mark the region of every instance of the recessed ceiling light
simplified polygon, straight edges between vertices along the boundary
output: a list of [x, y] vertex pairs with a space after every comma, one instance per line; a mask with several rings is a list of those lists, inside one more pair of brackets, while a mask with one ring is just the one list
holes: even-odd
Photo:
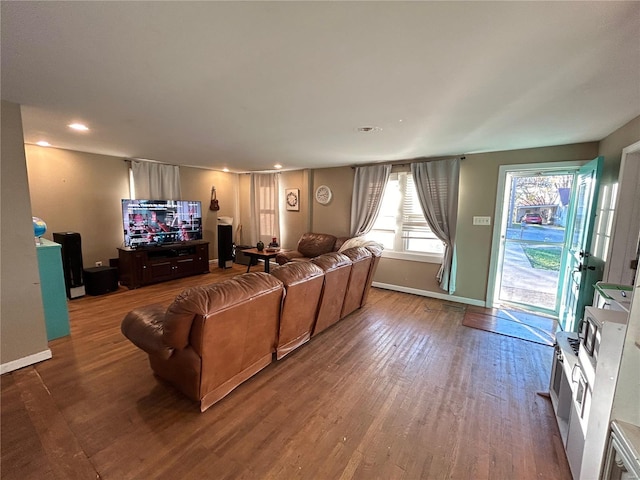
[[73, 123], [68, 125], [68, 127], [78, 131], [88, 131], [89, 129], [86, 125], [78, 123]]
[[223, 172], [227, 172], [225, 173], [229, 172], [229, 169], [225, 167], [224, 169], [223, 167]]
[[382, 130], [382, 128], [373, 126], [361, 126], [363, 127], [358, 127], [356, 130], [361, 133], [371, 133], [378, 132]]
[[52, 145], [49, 142], [45, 141], [38, 141], [36, 144], [43, 147], [48, 147]]
[[276, 164], [275, 163], [274, 168], [279, 169], [283, 168], [282, 167], [282, 165], [280, 164]]

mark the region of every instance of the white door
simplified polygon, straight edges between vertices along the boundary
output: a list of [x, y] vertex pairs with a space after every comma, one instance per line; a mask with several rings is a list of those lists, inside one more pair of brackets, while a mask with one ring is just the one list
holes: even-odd
[[[489, 282], [486, 306], [497, 307], [504, 304], [514, 304], [522, 308], [558, 316], [563, 329], [576, 330], [586, 304], [590, 304], [593, 297], [593, 286], [602, 274], [602, 259], [590, 254], [597, 201], [599, 179], [602, 166], [602, 157], [582, 166], [579, 162], [559, 162], [539, 164], [503, 166], [500, 169]], [[548, 218], [544, 218], [542, 228], [538, 225], [523, 224], [522, 217], [528, 209], [515, 200], [513, 186], [515, 178], [539, 176], [554, 178], [563, 175], [571, 175], [573, 179], [568, 199], [563, 197], [559, 202], [561, 207], [565, 207], [560, 218], [554, 219], [557, 227], [565, 227], [554, 232]], [[554, 252], [555, 273], [541, 272], [532, 260], [528, 265], [524, 260], [524, 256], [530, 256], [527, 251], [533, 249], [546, 254]], [[519, 282], [523, 291], [527, 289], [532, 291], [529, 302], [527, 295], [508, 298], [511, 281]], [[514, 273], [511, 262], [515, 252], [520, 270]], [[518, 228], [513, 229], [516, 219], [520, 221]], [[541, 300], [541, 292], [550, 298]], [[555, 309], [552, 303], [555, 296]], [[550, 288], [556, 291], [546, 292]]]

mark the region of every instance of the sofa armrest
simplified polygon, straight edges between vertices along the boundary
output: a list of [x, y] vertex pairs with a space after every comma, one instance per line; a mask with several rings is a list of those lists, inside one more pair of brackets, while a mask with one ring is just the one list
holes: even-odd
[[155, 304], [133, 310], [126, 315], [121, 324], [121, 331], [132, 343], [150, 355], [155, 355], [167, 360], [171, 355], [174, 349], [166, 345], [163, 340], [165, 312], [165, 308], [161, 305]]

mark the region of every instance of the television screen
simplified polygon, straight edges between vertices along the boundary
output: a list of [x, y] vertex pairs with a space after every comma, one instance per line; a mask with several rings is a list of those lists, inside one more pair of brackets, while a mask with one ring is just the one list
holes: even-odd
[[200, 201], [165, 200], [142, 200], [122, 199], [122, 206], [125, 246], [133, 248], [148, 246], [157, 246], [202, 239], [202, 213]]

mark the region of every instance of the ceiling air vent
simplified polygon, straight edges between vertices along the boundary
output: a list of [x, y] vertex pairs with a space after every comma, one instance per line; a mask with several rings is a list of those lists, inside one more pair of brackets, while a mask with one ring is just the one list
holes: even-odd
[[363, 127], [359, 127], [355, 130], [361, 133], [371, 133], [378, 132], [382, 130], [380, 127], [368, 126], [361, 126]]

